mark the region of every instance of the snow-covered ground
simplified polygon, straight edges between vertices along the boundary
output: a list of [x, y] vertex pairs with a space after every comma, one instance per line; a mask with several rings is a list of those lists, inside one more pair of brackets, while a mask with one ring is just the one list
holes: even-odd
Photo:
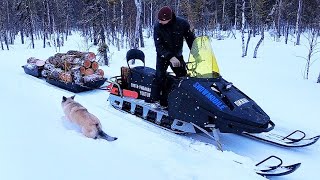
[[[96, 90], [77, 94], [75, 99], [82, 104], [92, 113], [100, 118], [103, 128], [108, 134], [119, 137], [118, 141], [110, 142], [85, 138], [79, 131], [77, 127], [65, 119], [60, 103], [63, 96], [70, 96], [74, 94], [58, 88], [47, 83], [43, 80], [25, 74], [21, 66], [26, 63], [27, 58], [34, 57], [44, 60], [56, 53], [54, 48], [42, 48], [41, 41], [37, 41], [36, 49], [30, 49], [29, 44], [22, 45], [18, 42], [8, 51], [0, 51], [0, 56], [2, 64], [0, 74], [0, 101], [1, 118], [0, 133], [0, 179], [7, 180], [50, 180], [75, 179], [80, 180], [103, 179], [179, 179], [183, 180], [192, 179], [236, 179], [253, 180], [265, 178], [254, 173], [253, 168], [254, 164], [270, 155], [275, 155], [280, 157], [284, 160], [284, 164], [302, 163], [301, 167], [295, 172], [289, 175], [271, 179], [319, 179], [317, 169], [320, 158], [320, 142], [309, 147], [294, 149], [286, 149], [255, 141], [231, 134], [221, 134], [221, 142], [225, 151], [221, 152], [216, 149], [212, 140], [199, 136], [183, 136], [172, 134], [149, 124], [140, 119], [128, 114], [124, 114], [111, 107], [107, 101], [108, 92], [101, 90]], [[231, 82], [257, 102], [270, 116], [276, 124], [276, 129], [287, 133], [298, 128], [312, 136], [319, 134], [319, 120], [320, 84], [315, 83], [320, 69], [320, 62], [316, 61], [311, 68], [310, 80], [303, 79], [303, 73], [306, 61], [298, 56], [306, 57], [307, 49], [303, 46], [286, 45], [282, 42], [275, 42], [268, 35], [259, 50], [257, 59], [251, 58], [256, 43], [259, 37], [252, 39], [247, 58], [241, 58], [241, 42], [240, 37], [221, 41], [213, 40], [212, 45], [216, 55], [222, 76]], [[120, 74], [120, 66], [126, 65], [125, 56], [127, 50], [118, 51], [111, 46], [112, 59], [110, 67], [102, 67], [108, 77]], [[66, 43], [60, 52], [65, 52], [69, 50], [87, 50], [83, 39], [75, 33]], [[146, 47], [142, 49], [145, 53], [147, 66], [155, 67], [155, 50], [152, 39], [145, 39]], [[187, 60], [189, 50], [185, 45], [184, 55]], [[92, 51], [96, 52], [96, 48], [92, 47]]]

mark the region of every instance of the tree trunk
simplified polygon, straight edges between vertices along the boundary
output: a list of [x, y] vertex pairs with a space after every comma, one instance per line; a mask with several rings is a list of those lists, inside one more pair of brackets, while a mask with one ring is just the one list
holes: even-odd
[[[179, 15], [180, 11], [179, 13], [180, 9], [180, 0], [177, 0], [176, 3], [176, 15]], [[151, 14], [151, 16], [152, 16], [152, 15]]]
[[[47, 47], [46, 46], [46, 33], [47, 35], [46, 31], [47, 33], [46, 28], [46, 21], [45, 23], [46, 19], [45, 21], [46, 13], [43, 13], [42, 23], [43, 27], [43, 48]], [[46, 6], [45, 1], [43, 1], [43, 7], [45, 10]]]
[[55, 25], [56, 27], [55, 22], [55, 20], [53, 14], [52, 17], [52, 23], [53, 35], [54, 45], [57, 53], [58, 49], [57, 51], [57, 45], [56, 38], [57, 40], [56, 35], [57, 35]]
[[244, 15], [245, 9], [245, 0], [242, 0], [242, 16], [241, 29], [242, 37], [241, 35], [242, 39], [241, 37], [242, 41], [242, 57], [245, 57], [246, 53], [245, 55], [245, 39], [244, 35], [245, 31], [244, 33], [245, 29], [245, 13]]
[[237, 30], [237, 0], [235, 0], [235, 4], [234, 5], [235, 9], [234, 14], [235, 17], [234, 22], [234, 29]]
[[21, 27], [20, 31], [21, 43], [24, 44], [24, 31], [22, 27]]
[[254, 5], [252, 1], [253, 0], [250, 0], [251, 11], [252, 15], [252, 31], [253, 37], [255, 37], [257, 29], [256, 26], [256, 10]]
[[7, 50], [9, 50], [9, 44], [7, 34], [6, 32], [4, 35], [4, 40]]
[[282, 10], [281, 12], [282, 8], [282, 0], [279, 0], [278, 9], [278, 13], [277, 26], [278, 38], [282, 37], [281, 36], [281, 35], [280, 31], [281, 27], [280, 23], [281, 17]]
[[35, 48], [34, 41], [34, 31], [33, 20], [33, 16], [32, 12], [30, 8], [31, 8], [31, 4], [29, 0], [28, 2], [28, 6], [25, 8], [27, 8], [28, 18], [28, 23], [30, 31], [29, 33], [30, 33], [32, 46], [33, 50]]
[[317, 41], [318, 35], [318, 30], [311, 28], [309, 33], [308, 34], [308, 38], [309, 46], [308, 55], [306, 59], [307, 61], [306, 67], [305, 78], [308, 79], [309, 77], [310, 68], [312, 64], [312, 62], [311, 61], [315, 53], [320, 52], [320, 51], [317, 51], [318, 39]]
[[264, 27], [262, 27], [261, 30], [261, 37], [255, 48], [253, 58], [256, 58], [257, 57], [257, 53], [260, 46], [264, 39]]
[[123, 0], [121, 0], [120, 17], [120, 31], [122, 31], [118, 33], [117, 44], [118, 51], [120, 51], [120, 37], [121, 39], [121, 47], [125, 46], [124, 45], [123, 41], [124, 37], [124, 15], [123, 8], [124, 8], [123, 4]]
[[7, 37], [10, 37], [10, 33], [11, 35], [10, 30], [10, 13], [9, 4], [9, 0], [7, 0], [6, 3], [7, 18], [6, 25], [6, 31]]
[[320, 72], [317, 80], [317, 83], [320, 83]]
[[47, 10], [46, 12], [47, 16], [47, 27], [46, 28], [49, 33], [49, 37], [51, 37], [53, 27], [52, 29], [51, 27], [50, 12], [49, 4], [49, 0], [46, 0], [46, 4]]
[[138, 39], [140, 39], [140, 43], [141, 47], [145, 47], [144, 42], [143, 36], [142, 25], [140, 25], [139, 34], [140, 38]]
[[113, 7], [113, 21], [112, 19], [113, 23], [113, 28], [112, 35], [113, 33], [112, 38], [112, 42], [113, 46], [115, 43], [115, 39], [117, 36], [118, 32], [116, 32], [117, 30], [117, 26], [115, 22], [117, 18], [116, 11], [116, 5], [114, 2]]
[[[65, 38], [66, 42], [69, 34], [69, 13], [67, 13], [66, 20], [65, 24], [66, 22], [65, 29]], [[67, 7], [66, 8], [68, 12], [69, 9], [69, 5], [70, 7], [69, 2], [68, 0], [67, 3]]]
[[142, 9], [141, 4], [141, 0], [135, 0], [136, 10], [136, 21], [135, 25], [134, 40], [134, 48], [138, 48], [139, 46], [139, 36], [140, 22]]
[[3, 45], [1, 34], [0, 33], [0, 37], [1, 49], [4, 50], [4, 46]]
[[[153, 4], [151, 1], [150, 10], [150, 26], [153, 26]], [[152, 28], [151, 27], [151, 29], [152, 29]]]
[[221, 26], [224, 31], [225, 29], [225, 4], [226, 6], [225, 0], [223, 0], [222, 4], [223, 2], [222, 7], [222, 26]]
[[251, 38], [252, 30], [249, 30], [248, 35], [247, 44], [246, 42], [245, 56], [247, 56], [248, 46]]
[[301, 33], [300, 28], [301, 30], [300, 25], [301, 21], [302, 5], [302, 0], [299, 0], [299, 5], [297, 13], [296, 27], [296, 31], [297, 35], [296, 45], [300, 45], [300, 35]]
[[289, 22], [288, 20], [286, 24], [285, 37], [285, 44], [289, 43], [288, 42], [289, 30], [290, 30], [289, 26]]
[[46, 48], [46, 36], [44, 32], [43, 33], [43, 48]]

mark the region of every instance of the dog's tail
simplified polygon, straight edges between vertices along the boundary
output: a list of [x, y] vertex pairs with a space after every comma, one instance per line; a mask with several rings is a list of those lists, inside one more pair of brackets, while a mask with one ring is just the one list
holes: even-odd
[[114, 141], [118, 139], [119, 138], [110, 136], [103, 131], [100, 127], [101, 126], [97, 125], [98, 131], [98, 137], [104, 139], [108, 141]]

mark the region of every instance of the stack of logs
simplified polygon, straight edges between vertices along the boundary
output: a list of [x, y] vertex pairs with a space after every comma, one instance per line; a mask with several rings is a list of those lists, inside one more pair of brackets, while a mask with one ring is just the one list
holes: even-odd
[[77, 84], [82, 84], [87, 82], [101, 80], [104, 76], [104, 71], [101, 69], [99, 69], [99, 65], [96, 61], [96, 55], [91, 52], [69, 51], [66, 53], [58, 53], [53, 56], [49, 57], [45, 62], [44, 66], [44, 70], [42, 72], [42, 76], [46, 78], [63, 81], [63, 82], [68, 83], [73, 82]]
[[45, 63], [45, 61], [38, 59], [34, 57], [31, 57], [27, 59], [27, 63], [25, 67], [26, 67], [32, 70], [35, 69], [40, 69], [40, 71], [43, 67]]

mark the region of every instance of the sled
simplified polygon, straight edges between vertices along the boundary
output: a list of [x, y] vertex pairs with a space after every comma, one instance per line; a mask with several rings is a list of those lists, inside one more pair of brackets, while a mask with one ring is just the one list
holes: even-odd
[[64, 82], [59, 80], [51, 79], [47, 78], [46, 81], [47, 82], [50, 84], [58, 87], [69, 91], [74, 93], [78, 93], [86, 91], [88, 91], [100, 88], [105, 82], [107, 79], [105, 78], [101, 79], [101, 80], [89, 82], [81, 84], [77, 84], [73, 82]]
[[23, 67], [25, 73], [35, 77], [39, 78], [43, 75], [41, 75], [42, 68], [40, 68], [36, 66], [32, 68], [30, 68], [26, 65], [22, 66], [22, 69]]

